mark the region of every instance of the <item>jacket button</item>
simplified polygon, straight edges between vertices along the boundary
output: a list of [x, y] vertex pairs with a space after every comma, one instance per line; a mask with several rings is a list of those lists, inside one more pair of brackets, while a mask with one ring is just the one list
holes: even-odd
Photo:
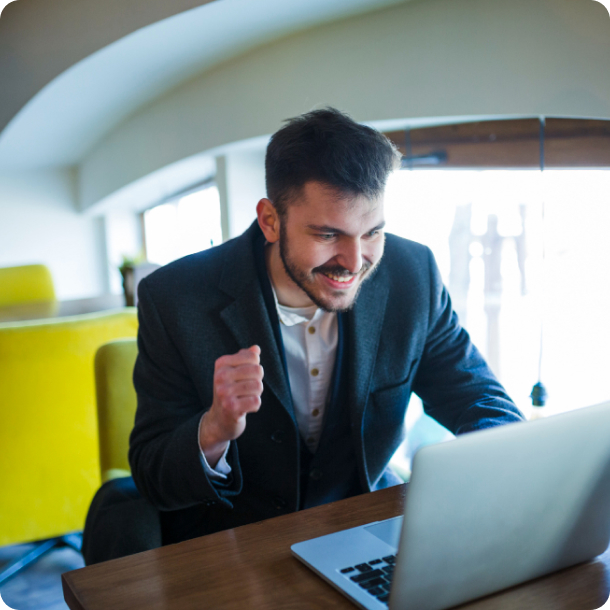
[[271, 436], [271, 440], [276, 443], [281, 444], [283, 441], [283, 435], [282, 431], [279, 430], [274, 432]]
[[280, 510], [285, 508], [286, 506], [286, 501], [281, 497], [278, 496], [273, 499], [273, 503], [276, 509]]
[[309, 475], [312, 480], [316, 481], [321, 479], [323, 474], [321, 470], [315, 468], [310, 471]]

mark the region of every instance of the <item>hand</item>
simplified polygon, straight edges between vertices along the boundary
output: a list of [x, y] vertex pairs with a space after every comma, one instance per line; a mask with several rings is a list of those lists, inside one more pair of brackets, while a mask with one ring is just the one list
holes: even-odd
[[256, 412], [260, 408], [263, 389], [263, 369], [260, 363], [260, 348], [255, 345], [231, 355], [222, 356], [216, 360], [213, 383], [213, 403], [209, 411], [204, 414], [200, 428], [200, 446], [210, 466], [214, 468], [231, 440], [238, 438], [244, 431], [246, 424], [246, 414]]

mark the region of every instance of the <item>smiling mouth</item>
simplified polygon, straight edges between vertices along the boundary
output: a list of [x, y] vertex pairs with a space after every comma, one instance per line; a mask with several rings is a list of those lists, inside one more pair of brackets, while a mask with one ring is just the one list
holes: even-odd
[[358, 274], [351, 274], [347, 275], [343, 274], [341, 275], [328, 271], [321, 271], [321, 273], [330, 279], [336, 282], [343, 283], [350, 283], [356, 278]]
[[355, 284], [359, 278], [363, 278], [372, 266], [369, 262], [364, 261], [362, 267], [357, 273], [353, 273], [342, 267], [338, 266], [322, 266], [313, 270], [315, 272], [319, 273], [329, 280], [331, 284], [338, 288], [348, 288]]

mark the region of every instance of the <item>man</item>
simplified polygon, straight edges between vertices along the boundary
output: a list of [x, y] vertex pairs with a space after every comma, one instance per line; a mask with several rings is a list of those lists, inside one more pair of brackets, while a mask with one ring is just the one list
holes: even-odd
[[402, 440], [404, 415], [412, 390], [422, 398], [427, 413], [456, 434], [522, 419], [520, 414], [458, 323], [430, 251], [424, 246], [384, 233], [383, 193], [387, 176], [397, 164], [397, 152], [384, 136], [333, 109], [323, 109], [293, 119], [270, 139], [266, 160], [267, 195], [257, 206], [257, 220], [243, 235], [220, 246], [176, 261], [143, 280], [139, 289], [139, 354], [133, 377], [139, 402], [129, 455], [137, 490], [160, 511], [164, 543], [175, 542], [381, 488], [400, 482], [386, 465]]

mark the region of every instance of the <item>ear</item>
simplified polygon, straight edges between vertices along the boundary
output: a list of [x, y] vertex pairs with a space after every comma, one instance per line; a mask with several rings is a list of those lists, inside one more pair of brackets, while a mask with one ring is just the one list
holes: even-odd
[[279, 216], [275, 207], [269, 199], [263, 198], [258, 203], [256, 208], [258, 223], [268, 243], [274, 243], [279, 240], [280, 232], [280, 225]]

